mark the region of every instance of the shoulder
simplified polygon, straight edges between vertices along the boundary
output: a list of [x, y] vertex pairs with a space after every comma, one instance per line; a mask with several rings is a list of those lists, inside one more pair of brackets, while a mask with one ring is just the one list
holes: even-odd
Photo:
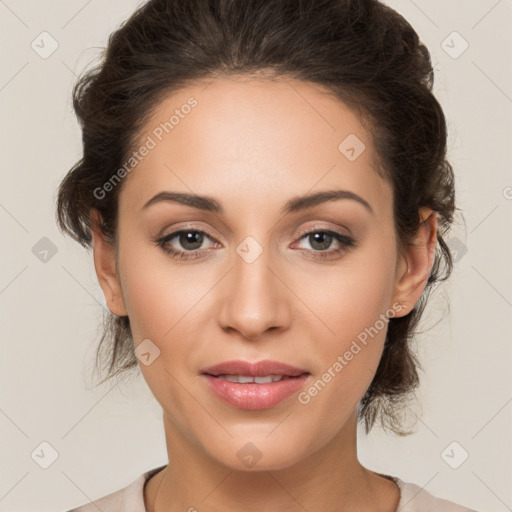
[[429, 512], [433, 510], [437, 512], [478, 512], [473, 509], [455, 503], [451, 501], [434, 496], [423, 488], [413, 483], [405, 482], [397, 477], [393, 477], [399, 488], [401, 495], [398, 507], [396, 512]]
[[67, 511], [68, 512], [98, 512], [99, 509], [103, 512], [117, 512], [121, 510], [124, 512], [146, 512], [144, 501], [144, 484], [150, 477], [165, 467], [160, 465], [160, 467], [150, 470], [142, 474], [126, 486], [112, 493]]

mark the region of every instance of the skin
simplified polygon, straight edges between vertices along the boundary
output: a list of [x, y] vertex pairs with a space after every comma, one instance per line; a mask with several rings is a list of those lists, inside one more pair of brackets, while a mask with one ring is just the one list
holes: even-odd
[[[200, 369], [230, 359], [282, 361], [308, 370], [314, 383], [350, 347], [353, 340], [396, 303], [403, 305], [396, 317], [409, 313], [421, 296], [433, 263], [438, 215], [427, 208], [420, 211], [423, 222], [414, 243], [398, 252], [393, 220], [392, 187], [375, 172], [378, 159], [368, 133], [350, 108], [318, 86], [289, 79], [272, 80], [232, 77], [187, 87], [160, 102], [139, 137], [141, 142], [192, 95], [199, 103], [125, 178], [120, 194], [117, 248], [102, 237], [96, 225], [98, 218], [92, 211], [95, 270], [111, 313], [130, 317], [135, 347], [148, 337], [161, 352], [149, 366], [139, 363], [143, 376], [162, 409], [170, 464], [149, 480], [143, 495], [148, 512], [201, 511], [341, 511], [396, 511], [400, 492], [393, 482], [364, 467], [357, 458], [356, 407], [373, 379], [383, 350], [385, 327], [307, 404], [300, 404], [295, 394], [271, 409], [249, 411], [232, 407], [211, 393], [200, 375]], [[196, 260], [175, 260], [153, 241], [186, 226], [207, 232]], [[308, 193], [341, 188], [357, 193], [371, 205], [372, 213], [350, 198], [327, 202], [304, 211], [281, 216], [280, 209], [288, 199]], [[206, 212], [173, 202], [160, 202], [142, 210], [147, 200], [163, 190], [207, 195], [222, 203], [224, 214]], [[333, 230], [353, 237], [358, 245], [323, 259], [310, 256], [342, 247], [334, 238], [322, 247], [310, 236], [300, 237], [301, 227], [312, 231]], [[253, 263], [247, 263], [235, 250], [248, 235], [256, 239], [264, 251]], [[337, 147], [349, 134], [355, 134], [367, 148], [352, 162]], [[263, 457], [248, 469], [236, 455], [248, 441], [255, 445]], [[175, 237], [171, 247], [184, 252], [183, 238]]]

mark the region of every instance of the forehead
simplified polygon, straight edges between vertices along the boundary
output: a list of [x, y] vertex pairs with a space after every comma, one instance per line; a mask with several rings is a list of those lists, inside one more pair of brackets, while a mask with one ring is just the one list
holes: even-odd
[[173, 190], [217, 197], [223, 202], [230, 202], [236, 212], [249, 199], [257, 205], [273, 201], [283, 202], [289, 197], [305, 194], [316, 189], [345, 188], [363, 196], [369, 202], [384, 209], [391, 196], [389, 185], [375, 172], [378, 161], [371, 139], [372, 134], [367, 132], [354, 112], [345, 104], [320, 86], [291, 79], [274, 80], [235, 77], [218, 79], [188, 86], [169, 95], [154, 108], [148, 121], [140, 133], [134, 149], [149, 148], [130, 172], [121, 197], [128, 196], [130, 204], [141, 207], [149, 197], [163, 190]]

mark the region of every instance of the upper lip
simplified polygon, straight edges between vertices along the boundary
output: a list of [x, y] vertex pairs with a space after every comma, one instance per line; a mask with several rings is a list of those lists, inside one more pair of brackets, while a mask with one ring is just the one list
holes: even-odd
[[265, 360], [254, 363], [240, 360], [227, 361], [201, 369], [201, 373], [214, 376], [223, 375], [232, 375], [255, 376], [253, 377], [272, 375], [293, 376], [298, 376], [305, 373], [310, 373], [307, 370], [292, 366], [281, 362], [269, 360]]

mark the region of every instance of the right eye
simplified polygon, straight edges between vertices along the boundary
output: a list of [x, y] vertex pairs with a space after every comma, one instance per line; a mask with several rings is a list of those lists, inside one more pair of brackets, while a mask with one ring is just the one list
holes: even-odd
[[[206, 238], [211, 238], [205, 231], [193, 229], [180, 229], [162, 237], [154, 241], [158, 246], [162, 248], [166, 253], [171, 255], [175, 259], [195, 259], [201, 256], [201, 252], [208, 252], [210, 251], [200, 248]], [[175, 238], [184, 250], [174, 248], [172, 242]]]

